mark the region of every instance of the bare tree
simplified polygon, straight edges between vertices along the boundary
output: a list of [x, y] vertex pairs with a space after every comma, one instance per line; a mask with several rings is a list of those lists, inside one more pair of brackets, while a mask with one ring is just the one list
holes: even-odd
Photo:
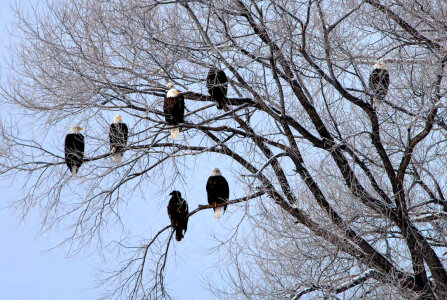
[[[17, 17], [18, 37], [11, 63], [12, 73], [2, 89], [3, 101], [40, 121], [25, 129], [19, 120], [3, 121], [1, 171], [4, 177], [25, 180], [27, 194], [15, 204], [25, 212], [35, 206], [43, 207], [45, 225], [49, 228], [63, 220], [72, 220], [68, 242], [82, 246], [90, 243], [101, 244], [103, 227], [122, 218], [119, 207], [133, 197], [143, 197], [145, 182], [157, 180], [161, 192], [180, 180], [189, 181], [188, 172], [213, 154], [230, 162], [242, 194], [227, 203], [245, 209], [240, 221], [251, 230], [241, 231], [235, 226], [232, 235], [220, 245], [232, 262], [220, 271], [226, 286], [209, 286], [222, 298], [298, 299], [302, 297], [369, 299], [447, 299], [446, 238], [447, 212], [445, 167], [447, 127], [445, 121], [445, 65], [447, 61], [447, 4], [440, 0], [350, 0], [342, 1], [308, 0], [216, 0], [209, 1], [133, 0], [108, 1], [88, 0], [49, 1], [28, 13], [19, 10]], [[173, 233], [166, 219], [166, 226], [152, 236], [135, 241], [134, 247], [117, 241], [118, 248], [127, 253], [120, 268], [106, 278], [113, 296], [137, 299], [167, 297], [164, 278]], [[73, 179], [65, 167], [59, 141], [47, 143], [50, 136], [36, 134], [44, 130], [60, 136], [74, 118], [86, 124], [86, 159], [79, 179]], [[128, 147], [121, 165], [111, 165], [106, 136], [108, 123], [103, 112], [119, 111], [127, 116], [131, 130]], [[172, 82], [185, 98], [186, 112], [180, 140], [172, 141], [161, 109], [167, 82]], [[211, 66], [223, 69], [229, 79], [228, 101], [223, 110], [217, 110], [205, 87], [206, 75]], [[379, 105], [368, 85], [368, 79], [375, 61], [384, 61], [390, 74], [391, 84], [383, 103]], [[190, 213], [190, 222], [195, 222], [203, 209], [212, 208], [204, 204]]]

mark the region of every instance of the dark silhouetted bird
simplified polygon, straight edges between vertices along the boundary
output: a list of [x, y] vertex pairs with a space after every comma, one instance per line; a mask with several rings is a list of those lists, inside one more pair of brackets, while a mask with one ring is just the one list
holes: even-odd
[[[208, 203], [211, 205], [216, 206], [216, 204], [220, 204], [228, 201], [229, 197], [229, 186], [227, 181], [222, 175], [219, 169], [215, 167], [212, 171], [211, 175], [208, 180], [206, 186], [207, 193], [208, 197]], [[221, 218], [223, 211], [226, 211], [227, 205], [218, 207], [214, 207], [214, 214], [216, 218]]]
[[[184, 102], [184, 98], [174, 87], [172, 83], [169, 83], [167, 86], [169, 89], [164, 100], [164, 113], [166, 122], [170, 125], [177, 125], [184, 122], [184, 111], [185, 107]], [[179, 135], [180, 129], [179, 127], [175, 127], [170, 129], [172, 139], [178, 139]]]
[[121, 162], [127, 144], [128, 138], [128, 128], [126, 124], [122, 122], [122, 117], [118, 115], [113, 118], [113, 122], [110, 126], [109, 137], [111, 153], [112, 153], [112, 160], [116, 163]]
[[216, 68], [211, 68], [208, 73], [206, 85], [212, 100], [216, 102], [217, 109], [223, 109], [224, 102], [228, 102], [227, 101], [228, 79], [224, 71]]
[[377, 62], [374, 66], [374, 68], [370, 75], [369, 80], [369, 86], [370, 90], [373, 95], [374, 104], [375, 102], [378, 108], [382, 103], [386, 96], [387, 95], [390, 82], [390, 76], [388, 70], [385, 69], [386, 65], [382, 62]]
[[75, 125], [70, 128], [70, 133], [66, 135], [64, 146], [65, 154], [65, 161], [70, 171], [73, 175], [77, 175], [79, 168], [83, 164], [84, 160], [84, 148], [85, 150], [84, 136], [79, 132], [83, 129], [79, 125]]
[[176, 233], [176, 240], [180, 242], [187, 230], [188, 216], [189, 211], [187, 202], [181, 197], [181, 193], [175, 190], [169, 194], [172, 196], [169, 202], [167, 209], [169, 217], [174, 228]]

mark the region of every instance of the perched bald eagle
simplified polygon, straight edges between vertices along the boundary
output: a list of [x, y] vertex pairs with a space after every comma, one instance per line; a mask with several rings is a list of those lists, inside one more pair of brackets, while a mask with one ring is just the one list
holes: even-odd
[[213, 67], [209, 71], [207, 78], [207, 82], [206, 85], [212, 100], [216, 102], [217, 109], [223, 109], [223, 105], [227, 100], [228, 80], [226, 75], [224, 71]]
[[[184, 102], [184, 98], [174, 87], [172, 83], [170, 83], [166, 86], [169, 88], [164, 101], [164, 113], [166, 122], [170, 125], [177, 125], [184, 122], [184, 109], [185, 107]], [[170, 130], [172, 139], [176, 139], [179, 137], [180, 127], [175, 127]]]
[[110, 145], [112, 156], [112, 160], [116, 163], [121, 162], [122, 157], [125, 151], [128, 139], [128, 128], [126, 124], [122, 122], [122, 118], [120, 115], [116, 115], [113, 119], [113, 122], [110, 126], [109, 137]]
[[388, 70], [385, 69], [386, 65], [382, 62], [377, 62], [374, 66], [374, 68], [370, 75], [369, 80], [369, 86], [370, 90], [373, 95], [373, 101], [377, 102], [377, 106], [380, 106], [384, 99], [387, 94], [390, 82], [390, 76]]
[[188, 216], [189, 211], [187, 202], [181, 197], [181, 193], [175, 190], [169, 194], [172, 196], [169, 202], [167, 209], [169, 217], [174, 228], [176, 232], [176, 240], [180, 242], [187, 230]]
[[84, 136], [79, 132], [83, 129], [79, 125], [75, 125], [70, 128], [70, 133], [66, 135], [64, 146], [65, 152], [65, 161], [69, 169], [73, 175], [77, 175], [78, 170], [84, 161], [84, 151], [85, 147], [84, 140]]
[[[229, 186], [227, 181], [222, 175], [219, 169], [216, 168], [212, 170], [211, 175], [208, 180], [206, 186], [207, 193], [208, 197], [208, 203], [211, 205], [216, 206], [216, 204], [220, 204], [228, 201], [229, 197]], [[219, 219], [222, 214], [222, 210], [226, 211], [227, 205], [223, 206], [213, 208], [215, 217]]]

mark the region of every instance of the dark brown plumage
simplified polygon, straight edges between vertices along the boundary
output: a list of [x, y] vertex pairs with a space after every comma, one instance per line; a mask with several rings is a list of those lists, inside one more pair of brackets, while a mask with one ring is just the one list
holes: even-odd
[[184, 98], [183, 96], [180, 96], [176, 97], [172, 97], [168, 98], [168, 97], [165, 98], [164, 107], [165, 121], [171, 125], [177, 125], [184, 122]]
[[384, 69], [385, 64], [378, 64], [371, 73], [369, 79], [369, 87], [371, 92], [378, 101], [383, 101], [387, 95], [390, 82], [390, 76], [388, 70]]
[[110, 147], [113, 161], [119, 163], [123, 155], [127, 144], [128, 138], [128, 128], [126, 124], [122, 122], [121, 116], [114, 116], [114, 122], [110, 125], [109, 136]]
[[74, 125], [71, 129], [70, 133], [66, 135], [64, 143], [65, 158], [65, 162], [68, 167], [70, 171], [73, 175], [77, 175], [78, 170], [84, 161], [84, 150], [85, 148], [84, 137], [79, 131], [83, 129], [78, 125]]
[[180, 242], [187, 230], [188, 216], [189, 211], [187, 202], [181, 197], [181, 193], [178, 191], [174, 191], [169, 194], [172, 196], [169, 202], [167, 209], [169, 217], [174, 228], [176, 232], [176, 240]]
[[[163, 109], [166, 122], [170, 125], [177, 125], [184, 122], [184, 111], [185, 107], [183, 95], [179, 95], [179, 92], [173, 88], [172, 84], [167, 85], [170, 89], [165, 96]], [[171, 128], [171, 136], [173, 139], [177, 139], [179, 135], [179, 127]]]
[[211, 68], [207, 76], [207, 81], [206, 85], [212, 100], [216, 102], [217, 109], [223, 109], [224, 104], [227, 100], [228, 80], [226, 75], [224, 71], [216, 68]]
[[[229, 200], [229, 186], [227, 181], [221, 174], [219, 169], [216, 168], [212, 170], [212, 173], [207, 182], [206, 187], [208, 198], [208, 203], [211, 205], [221, 204]], [[220, 218], [222, 214], [222, 209], [226, 212], [227, 204], [222, 207], [214, 207], [214, 213], [216, 218]]]

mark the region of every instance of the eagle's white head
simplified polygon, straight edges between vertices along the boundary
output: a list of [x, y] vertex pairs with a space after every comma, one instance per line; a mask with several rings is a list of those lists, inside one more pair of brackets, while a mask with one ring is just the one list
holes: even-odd
[[168, 83], [167, 86], [169, 90], [168, 89], [167, 96], [168, 98], [177, 97], [179, 93], [174, 87], [175, 86], [171, 83]]
[[79, 124], [75, 124], [77, 125], [72, 126], [70, 130], [70, 133], [75, 133], [73, 134], [78, 133], [82, 130], [82, 129]]
[[211, 176], [222, 176], [222, 175], [219, 169], [218, 168], [214, 168], [211, 173]]
[[386, 64], [381, 60], [380, 61], [376, 61], [374, 65], [374, 69], [384, 69], [386, 68]]
[[115, 115], [113, 119], [113, 123], [117, 124], [122, 122], [122, 117], [119, 115]]

